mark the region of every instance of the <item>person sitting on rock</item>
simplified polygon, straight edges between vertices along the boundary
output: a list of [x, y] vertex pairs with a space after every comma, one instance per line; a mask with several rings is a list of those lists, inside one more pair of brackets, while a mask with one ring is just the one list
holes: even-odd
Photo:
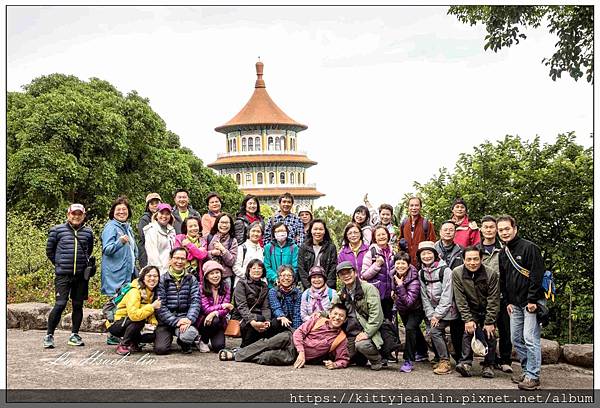
[[172, 336], [175, 335], [183, 353], [188, 354], [192, 352], [192, 346], [198, 338], [199, 333], [192, 323], [196, 321], [200, 312], [200, 304], [199, 285], [197, 280], [193, 274], [185, 269], [188, 253], [185, 247], [171, 249], [170, 256], [170, 265], [166, 273], [162, 274], [158, 287], [158, 296], [161, 301], [161, 306], [157, 311], [159, 325], [156, 330], [154, 349], [156, 354], [162, 355], [170, 353]]
[[126, 355], [132, 352], [140, 351], [140, 343], [153, 343], [155, 338], [155, 329], [158, 323], [154, 312], [159, 309], [161, 305], [160, 299], [156, 299], [156, 290], [160, 277], [160, 272], [157, 266], [148, 265], [141, 270], [138, 278], [131, 281], [130, 288], [118, 304], [115, 312], [114, 323], [106, 322], [108, 330], [113, 336], [121, 339], [116, 351], [117, 354]]

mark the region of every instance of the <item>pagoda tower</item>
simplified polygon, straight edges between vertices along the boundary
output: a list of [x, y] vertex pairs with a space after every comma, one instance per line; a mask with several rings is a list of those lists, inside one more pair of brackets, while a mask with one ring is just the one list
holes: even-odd
[[225, 153], [219, 153], [215, 162], [207, 165], [222, 175], [229, 175], [237, 184], [244, 194], [253, 194], [260, 198], [261, 204], [275, 207], [281, 194], [288, 192], [294, 195], [294, 212], [300, 206], [307, 206], [312, 209], [314, 200], [324, 195], [316, 190], [315, 184], [308, 184], [306, 178], [306, 169], [318, 163], [309, 159], [306, 153], [298, 150], [298, 133], [305, 130], [307, 126], [294, 121], [277, 106], [267, 93], [263, 76], [263, 63], [259, 61], [256, 65], [257, 78], [254, 91], [249, 100], [237, 115], [223, 125], [215, 128], [215, 131], [225, 134], [226, 149]]

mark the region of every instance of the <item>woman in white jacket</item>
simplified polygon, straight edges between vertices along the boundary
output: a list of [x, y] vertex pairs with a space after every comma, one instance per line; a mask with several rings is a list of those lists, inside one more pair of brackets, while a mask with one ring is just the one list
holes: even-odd
[[148, 261], [147, 265], [157, 266], [159, 269], [161, 276], [168, 270], [170, 252], [174, 246], [176, 232], [173, 226], [174, 218], [171, 212], [171, 206], [165, 202], [158, 205], [157, 211], [152, 218], [152, 222], [143, 229], [145, 237], [145, 247]]
[[237, 255], [233, 270], [235, 277], [234, 288], [240, 279], [244, 279], [248, 263], [253, 259], [258, 259], [263, 261], [264, 248], [260, 246], [260, 241], [263, 235], [263, 225], [258, 221], [253, 223], [249, 226], [247, 239], [238, 248]]

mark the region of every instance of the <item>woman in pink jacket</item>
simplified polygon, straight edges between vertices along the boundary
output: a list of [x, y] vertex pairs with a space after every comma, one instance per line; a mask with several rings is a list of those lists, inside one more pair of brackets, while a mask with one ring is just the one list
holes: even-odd
[[185, 247], [188, 251], [188, 260], [190, 267], [190, 271], [192, 272], [199, 282], [202, 282], [202, 268], [204, 260], [208, 257], [205, 240], [202, 237], [200, 227], [201, 223], [199, 218], [195, 216], [188, 216], [183, 222], [181, 229], [182, 233], [175, 236], [175, 248], [180, 247]]
[[206, 353], [212, 351], [217, 352], [225, 347], [225, 331], [227, 324], [226, 316], [234, 307], [231, 302], [231, 289], [228, 283], [223, 279], [222, 274], [224, 270], [220, 264], [214, 261], [206, 261], [203, 266], [203, 278], [200, 282], [200, 299], [201, 309], [198, 320], [196, 323], [200, 336], [200, 340], [197, 345], [201, 353]]

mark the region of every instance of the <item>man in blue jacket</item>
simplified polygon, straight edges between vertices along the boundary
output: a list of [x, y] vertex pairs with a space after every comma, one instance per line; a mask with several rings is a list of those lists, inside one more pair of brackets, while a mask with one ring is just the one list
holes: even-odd
[[162, 305], [157, 312], [158, 327], [156, 328], [154, 348], [155, 354], [169, 354], [173, 336], [175, 335], [183, 353], [188, 354], [192, 352], [192, 346], [198, 338], [198, 330], [191, 324], [197, 320], [200, 311], [199, 284], [193, 274], [188, 272], [185, 268], [188, 254], [187, 249], [183, 247], [172, 249], [170, 256], [170, 265], [168, 271], [161, 276], [157, 292]]
[[88, 296], [88, 283], [83, 274], [93, 250], [94, 243], [93, 232], [89, 227], [84, 226], [85, 218], [85, 207], [81, 204], [71, 204], [67, 211], [67, 222], [52, 227], [49, 232], [46, 248], [47, 257], [55, 267], [55, 289], [56, 297], [55, 304], [48, 317], [47, 333], [43, 340], [43, 348], [54, 348], [54, 332], [59, 323], [70, 296], [72, 303], [72, 333], [68, 341], [68, 345], [83, 347], [84, 343], [78, 333], [83, 317], [83, 304]]

